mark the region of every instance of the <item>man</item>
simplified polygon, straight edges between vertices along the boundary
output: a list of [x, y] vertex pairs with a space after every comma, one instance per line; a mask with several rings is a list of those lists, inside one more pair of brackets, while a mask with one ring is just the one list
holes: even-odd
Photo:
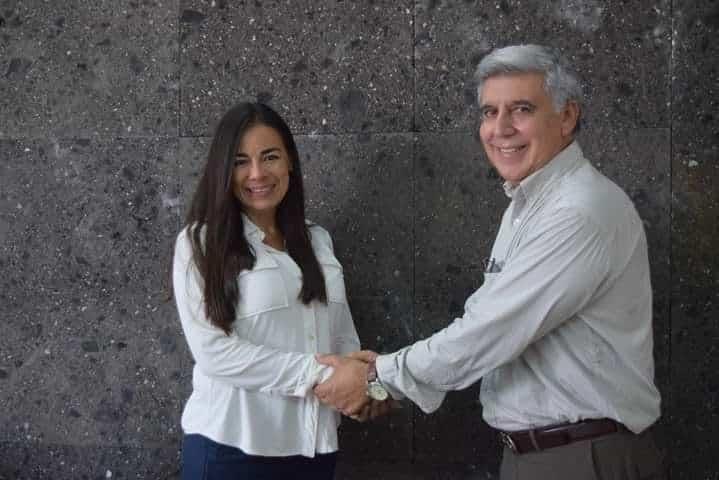
[[660, 417], [660, 396], [653, 382], [652, 299], [645, 232], [632, 202], [624, 192], [590, 165], [575, 139], [581, 112], [581, 88], [577, 79], [548, 47], [521, 45], [497, 49], [482, 59], [477, 71], [481, 124], [479, 133], [488, 158], [504, 180], [505, 192], [512, 199], [503, 217], [481, 287], [467, 299], [463, 316], [430, 337], [386, 356], [362, 351], [349, 358], [322, 356], [321, 361], [336, 368], [333, 377], [314, 389], [319, 398], [349, 415], [366, 414], [367, 392], [378, 398], [385, 389], [394, 398], [407, 397], [428, 413], [439, 407], [447, 391], [463, 389], [482, 379], [481, 397], [484, 420], [499, 431], [505, 445], [501, 473], [501, 479], [629, 479], [664, 478], [660, 458], [646, 429]]

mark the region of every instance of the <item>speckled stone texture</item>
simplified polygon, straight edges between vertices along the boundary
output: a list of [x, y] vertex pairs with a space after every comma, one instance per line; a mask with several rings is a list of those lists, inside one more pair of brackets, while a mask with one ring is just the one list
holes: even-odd
[[68, 0], [50, 2], [41, 0], [11, 1], [3, 0], [0, 5], [0, 136], [5, 138], [146, 135], [177, 135], [178, 91], [177, 0], [150, 1], [110, 0], [87, 2]]
[[[218, 117], [235, 101], [266, 101], [287, 119], [297, 138], [305, 178], [308, 217], [330, 230], [344, 271], [354, 318], [364, 347], [388, 353], [427, 336], [461, 314], [466, 297], [481, 284], [483, 266], [507, 200], [475, 137], [477, 115], [474, 70], [482, 56], [494, 47], [521, 41], [558, 46], [583, 75], [587, 100], [580, 142], [590, 161], [629, 193], [646, 224], [654, 289], [656, 379], [663, 396], [663, 416], [655, 431], [674, 479], [719, 479], [714, 440], [719, 433], [718, 315], [719, 122], [717, 118], [719, 6], [716, 1], [626, 0], [327, 1], [215, 0], [0, 1], [0, 420], [0, 479], [179, 479], [180, 413], [191, 388], [191, 359], [167, 291], [172, 244], [185, 214]], [[337, 479], [497, 479], [501, 448], [493, 431], [482, 420], [478, 385], [450, 394], [437, 413], [428, 416], [409, 405], [374, 423], [343, 422]]]
[[449, 0], [417, 0], [416, 6], [415, 50], [416, 84], [415, 118], [418, 130], [440, 131], [469, 129], [477, 122], [476, 93], [472, 82], [478, 61], [493, 48], [515, 43], [540, 43], [557, 47], [582, 72], [587, 98], [586, 121], [590, 124], [606, 122], [641, 127], [667, 126], [669, 121], [670, 86], [669, 79], [671, 48], [671, 2], [667, 0], [654, 1], [638, 0], [560, 0], [549, 2], [541, 0], [511, 0], [456, 2]]
[[672, 149], [672, 210], [673, 216], [671, 242], [672, 262], [671, 303], [672, 320], [671, 339], [671, 435], [673, 442], [672, 479], [719, 478], [719, 461], [716, 454], [716, 438], [719, 431], [719, 370], [716, 365], [719, 354], [719, 258], [717, 251], [719, 228], [719, 117], [717, 113], [719, 86], [718, 46], [716, 40], [719, 33], [719, 4], [709, 1], [696, 1], [678, 5], [675, 11], [675, 57], [673, 90]]
[[386, 132], [406, 131], [411, 127], [414, 73], [412, 68], [413, 52], [412, 43], [414, 6], [409, 0], [339, 1], [225, 1], [181, 0], [181, 135], [209, 134], [215, 118], [226, 110], [228, 105], [239, 101], [258, 100], [276, 105], [296, 133]]

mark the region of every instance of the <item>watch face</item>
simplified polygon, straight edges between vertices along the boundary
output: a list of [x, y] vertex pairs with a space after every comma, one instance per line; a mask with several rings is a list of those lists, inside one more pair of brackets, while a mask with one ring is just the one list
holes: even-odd
[[372, 383], [368, 385], [368, 396], [374, 400], [381, 401], [385, 401], [388, 397], [388, 393], [385, 388], [381, 385], [376, 383]]

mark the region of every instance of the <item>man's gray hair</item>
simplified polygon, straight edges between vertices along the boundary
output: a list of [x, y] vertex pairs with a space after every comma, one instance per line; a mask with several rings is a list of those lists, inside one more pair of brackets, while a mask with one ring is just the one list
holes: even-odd
[[[556, 111], [560, 111], [569, 101], [577, 102], [581, 118], [582, 104], [582, 87], [578, 77], [569, 67], [562, 57], [555, 51], [545, 46], [530, 44], [516, 45], [495, 49], [483, 58], [476, 69], [475, 78], [478, 84], [477, 91], [479, 100], [481, 96], [481, 91], [484, 81], [496, 75], [525, 73], [535, 72], [543, 74], [545, 89], [551, 98]], [[579, 130], [580, 121], [579, 117], [574, 132]]]

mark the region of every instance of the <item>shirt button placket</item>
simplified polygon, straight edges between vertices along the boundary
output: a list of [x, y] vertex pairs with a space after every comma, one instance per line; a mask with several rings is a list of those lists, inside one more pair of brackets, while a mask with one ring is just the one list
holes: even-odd
[[316, 307], [313, 301], [311, 307], [305, 309], [305, 330], [307, 338], [307, 342], [309, 346], [311, 352], [318, 353], [317, 341], [316, 314]]
[[311, 401], [307, 402], [307, 407], [309, 411], [307, 416], [307, 420], [306, 424], [308, 436], [306, 444], [308, 449], [310, 448], [314, 451], [316, 451], [317, 435], [318, 406], [318, 402], [317, 398], [313, 396]]

